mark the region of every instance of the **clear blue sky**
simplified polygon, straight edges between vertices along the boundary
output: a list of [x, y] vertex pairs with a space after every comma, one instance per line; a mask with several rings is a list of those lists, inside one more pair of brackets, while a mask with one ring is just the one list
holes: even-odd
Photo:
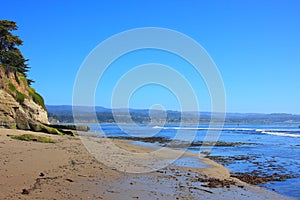
[[[300, 114], [300, 9], [300, 2], [296, 0], [242, 0], [218, 0], [211, 0], [203, 1], [199, 0], [181, 1], [177, 0], [129, 1], [70, 1], [34, 1], [0, 0], [1, 9], [0, 18], [16, 21], [20, 31], [14, 32], [24, 40], [22, 51], [25, 57], [30, 59], [31, 70], [28, 76], [36, 81], [33, 85], [45, 98], [46, 104], [53, 105], [71, 104], [73, 87], [77, 72], [81, 64], [90, 51], [102, 41], [115, 34], [129, 29], [143, 27], [162, 27], [179, 31], [193, 38], [205, 48], [218, 67], [223, 79], [227, 96], [227, 111], [232, 112], [248, 112], [271, 113], [275, 112], [296, 113]], [[168, 109], [177, 109], [176, 102], [172, 96], [166, 97], [169, 92], [155, 86], [142, 88], [142, 90], [134, 95], [130, 106], [139, 108], [144, 107], [148, 108], [152, 103], [161, 103]], [[97, 104], [102, 106], [109, 107], [109, 90], [111, 86], [108, 82], [109, 87], [97, 92]], [[206, 99], [205, 91], [198, 91], [199, 99], [203, 93], [201, 105], [202, 110], [209, 110], [209, 99]], [[112, 70], [112, 75], [120, 71], [118, 69]], [[155, 94], [159, 94], [155, 100], [151, 99]], [[194, 89], [202, 90], [202, 86]]]

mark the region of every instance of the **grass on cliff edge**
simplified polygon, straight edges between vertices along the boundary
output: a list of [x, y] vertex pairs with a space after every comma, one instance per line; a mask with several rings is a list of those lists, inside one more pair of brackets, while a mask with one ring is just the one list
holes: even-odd
[[31, 135], [33, 134], [24, 134], [22, 135], [8, 135], [10, 138], [19, 140], [28, 141], [34, 141], [44, 143], [54, 143], [55, 141], [53, 139], [41, 136]]

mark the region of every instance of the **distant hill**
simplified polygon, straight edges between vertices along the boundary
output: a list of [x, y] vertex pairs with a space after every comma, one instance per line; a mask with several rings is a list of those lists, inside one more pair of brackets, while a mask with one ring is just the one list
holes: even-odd
[[[95, 109], [97, 120], [95, 120], [92, 114], [94, 111], [94, 107], [77, 106], [73, 107], [69, 105], [62, 105], [58, 106], [54, 105], [46, 105], [48, 112], [49, 119], [53, 122], [57, 122], [70, 123], [74, 122], [73, 119], [73, 111], [75, 111], [77, 115], [76, 119], [83, 123], [114, 123], [113, 111], [117, 116], [119, 121], [126, 123], [129, 123], [133, 121], [137, 123], [149, 123], [150, 121], [154, 123], [158, 123], [166, 120], [166, 123], [180, 123], [182, 118], [182, 123], [206, 123], [210, 122], [211, 116], [211, 112], [182, 112], [174, 111], [170, 110], [166, 111], [167, 118], [165, 120], [165, 113], [159, 110], [139, 109], [129, 109], [130, 117], [129, 119], [127, 115], [127, 109], [114, 109], [114, 110], [96, 105]], [[300, 115], [287, 114], [283, 113], [264, 114], [256, 113], [226, 113], [226, 123], [276, 123], [285, 122], [296, 123], [300, 123]], [[151, 119], [149, 113], [151, 113]]]
[[[73, 113], [73, 109], [79, 112], [85, 113], [94, 112], [94, 107], [78, 106], [74, 107], [70, 105], [46, 105], [46, 107], [48, 111], [48, 113], [59, 114], [71, 114]], [[111, 112], [111, 109], [106, 108], [98, 106], [96, 108], [95, 106], [95, 111], [98, 112]]]

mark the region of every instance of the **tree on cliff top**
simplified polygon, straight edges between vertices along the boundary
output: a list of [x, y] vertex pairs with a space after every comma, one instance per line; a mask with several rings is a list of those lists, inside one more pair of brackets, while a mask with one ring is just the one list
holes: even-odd
[[[7, 74], [11, 72], [15, 73], [16, 76], [17, 72], [26, 77], [26, 72], [28, 72], [29, 68], [27, 64], [25, 63], [29, 60], [24, 58], [21, 52], [18, 48], [18, 46], [22, 45], [23, 41], [17, 36], [12, 34], [11, 32], [18, 29], [18, 27], [15, 22], [7, 20], [0, 20], [0, 66], [2, 66]], [[33, 81], [28, 79], [29, 84]]]

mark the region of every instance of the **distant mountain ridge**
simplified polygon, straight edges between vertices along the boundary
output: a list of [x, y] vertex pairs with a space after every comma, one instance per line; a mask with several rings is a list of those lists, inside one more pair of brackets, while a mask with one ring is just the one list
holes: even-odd
[[[46, 107], [49, 113], [58, 114], [72, 114], [74, 108], [76, 111], [87, 112], [94, 112], [94, 107], [82, 106], [75, 106], [73, 109], [73, 106], [69, 105], [46, 105]], [[111, 112], [111, 109], [105, 108], [100, 106], [96, 106], [98, 107], [95, 107], [95, 111], [98, 112]]]
[[[79, 121], [87, 123], [111, 123], [115, 122], [113, 115], [113, 112], [118, 115], [118, 119], [125, 123], [128, 122], [132, 122], [131, 120], [138, 123], [161, 122], [165, 117], [164, 112], [159, 110], [139, 109], [134, 109], [130, 108], [129, 111], [131, 118], [130, 120], [127, 115], [128, 109], [125, 108], [115, 109], [114, 110], [100, 106], [93, 107], [81, 106], [61, 105], [46, 105], [48, 112], [49, 118], [53, 120], [61, 122], [70, 123], [74, 122], [73, 119], [73, 111], [80, 114]], [[261, 114], [262, 113], [226, 113], [226, 123], [278, 123], [283, 122], [300, 123], [300, 115], [298, 115], [283, 113]], [[187, 111], [182, 114], [184, 114], [183, 123], [206, 123], [210, 121], [212, 113], [208, 112], [201, 112], [199, 113], [191, 111]], [[167, 110], [166, 113], [167, 117], [166, 122], [169, 123], [177, 123], [181, 122], [182, 112], [177, 111]], [[96, 112], [97, 117], [98, 121], [93, 120], [90, 113]], [[151, 110], [151, 119], [149, 114]], [[198, 114], [200, 114], [200, 119], [198, 115]]]

